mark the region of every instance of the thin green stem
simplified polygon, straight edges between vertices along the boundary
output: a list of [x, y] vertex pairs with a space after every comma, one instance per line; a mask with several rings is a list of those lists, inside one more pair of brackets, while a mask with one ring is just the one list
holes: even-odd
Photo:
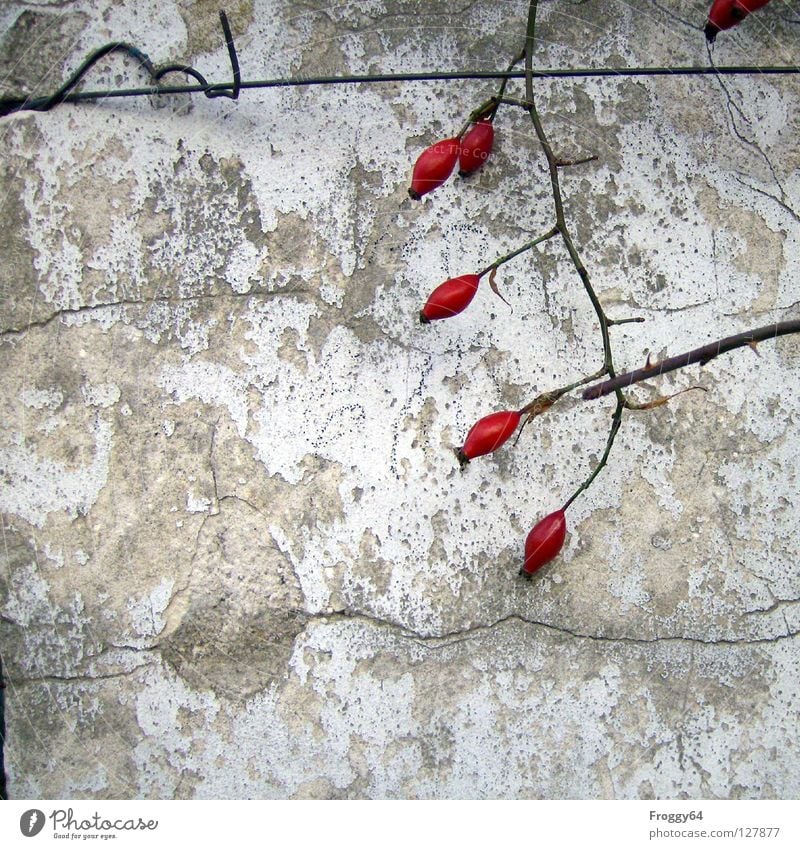
[[496, 99], [493, 97], [487, 100], [471, 112], [469, 116], [460, 128], [456, 135], [457, 138], [461, 138], [470, 126], [488, 115], [493, 114], [496, 108]]
[[[493, 121], [500, 103], [506, 102], [504, 99], [504, 95], [510, 76], [504, 76], [499, 87], [495, 100], [496, 100], [496, 104], [490, 115], [490, 120]], [[512, 61], [507, 68], [507, 74], [511, 72], [515, 66], [525, 59], [525, 48], [523, 48]]]
[[573, 160], [558, 159], [556, 162], [557, 167], [562, 168], [575, 166], [598, 160], [598, 155], [590, 155], [588, 156]]
[[[612, 379], [615, 375], [609, 329], [609, 321], [593, 287], [588, 273], [577, 250], [566, 222], [558, 172], [559, 164], [565, 161], [555, 156], [536, 108], [533, 86], [533, 62], [538, 4], [537, 0], [531, 0], [526, 31], [525, 64], [525, 87], [528, 109], [536, 134], [547, 160], [555, 208], [556, 226], [572, 262], [581, 280], [599, 321], [604, 355], [602, 371]], [[594, 470], [564, 505], [564, 510], [584, 491], [590, 486], [605, 465], [621, 424], [621, 417], [626, 401], [618, 388], [616, 394], [617, 403], [603, 456]]]
[[558, 171], [560, 159], [555, 156], [543, 126], [535, 104], [532, 67], [538, 0], [531, 0], [526, 34], [525, 77], [526, 97], [536, 134], [547, 160], [555, 208], [556, 224], [568, 253], [579, 275], [597, 316], [600, 325], [604, 355], [604, 365], [610, 376], [614, 376], [613, 360], [608, 329], [608, 321], [601, 304], [591, 284], [589, 275], [576, 248], [565, 219]]
[[531, 105], [526, 100], [518, 98], [508, 97], [505, 96], [501, 98], [497, 98], [498, 102], [503, 104], [515, 106], [522, 108], [528, 111]]
[[612, 423], [607, 440], [604, 452], [598, 464], [592, 472], [565, 503], [561, 509], [564, 511], [572, 504], [575, 499], [591, 485], [600, 472], [605, 466], [618, 431], [621, 425], [622, 412], [625, 406], [625, 400], [620, 396], [617, 400], [617, 404], [614, 412], [612, 416]]
[[521, 417], [531, 413], [538, 414], [543, 412], [555, 403], [563, 396], [574, 389], [598, 379], [607, 373], [605, 368], [602, 368], [593, 374], [581, 378], [569, 384], [554, 390], [548, 391], [538, 396], [518, 411]]
[[557, 235], [559, 230], [555, 227], [545, 233], [526, 243], [520, 247], [496, 260], [491, 264], [478, 273], [478, 277], [481, 278], [487, 273], [498, 268], [505, 263], [522, 253], [532, 248], [536, 245]]

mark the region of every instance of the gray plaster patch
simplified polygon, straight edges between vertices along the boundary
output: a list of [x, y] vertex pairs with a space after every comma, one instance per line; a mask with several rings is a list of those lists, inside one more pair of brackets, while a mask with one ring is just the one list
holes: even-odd
[[83, 11], [66, 9], [58, 10], [21, 9], [17, 4], [9, 4], [12, 17], [7, 23], [0, 42], [0, 79], [5, 90], [16, 94], [20, 92], [44, 95], [62, 83], [61, 66], [64, 55], [71, 51], [89, 16]]

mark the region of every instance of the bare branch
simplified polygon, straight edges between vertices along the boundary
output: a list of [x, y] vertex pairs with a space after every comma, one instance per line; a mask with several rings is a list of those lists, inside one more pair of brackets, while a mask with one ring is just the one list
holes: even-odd
[[588, 388], [582, 393], [582, 397], [587, 400], [595, 399], [629, 386], [678, 369], [697, 363], [704, 365], [712, 359], [723, 353], [745, 346], [753, 346], [759, 342], [781, 336], [800, 332], [800, 319], [776, 323], [727, 337], [692, 350], [686, 353], [667, 358], [660, 362], [652, 364], [640, 369], [623, 374]]

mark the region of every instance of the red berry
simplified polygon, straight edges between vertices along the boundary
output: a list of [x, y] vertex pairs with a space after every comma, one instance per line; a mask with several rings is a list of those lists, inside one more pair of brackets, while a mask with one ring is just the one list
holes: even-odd
[[477, 290], [480, 279], [479, 275], [469, 274], [447, 280], [439, 286], [432, 292], [420, 313], [420, 323], [427, 323], [434, 320], [449, 318], [461, 312], [469, 305]]
[[484, 119], [476, 123], [462, 139], [459, 161], [460, 169], [459, 173], [462, 177], [475, 172], [485, 163], [491, 153], [494, 137], [493, 125], [491, 121]]
[[559, 553], [564, 543], [566, 535], [566, 527], [565, 514], [563, 510], [558, 510], [539, 521], [530, 532], [525, 543], [525, 559], [523, 569], [523, 574], [530, 575], [554, 559]]
[[713, 42], [720, 30], [727, 30], [737, 25], [752, 12], [766, 5], [770, 0], [714, 0], [708, 15], [708, 19], [704, 31], [708, 41]]
[[476, 457], [491, 453], [503, 445], [511, 436], [518, 426], [521, 419], [521, 413], [514, 411], [504, 411], [491, 414], [481, 419], [473, 425], [468, 434], [463, 446], [458, 452], [459, 460], [462, 466]]
[[425, 194], [441, 186], [450, 176], [458, 159], [460, 147], [460, 142], [458, 138], [451, 138], [439, 142], [426, 149], [419, 157], [414, 166], [409, 196], [414, 200], [418, 200]]

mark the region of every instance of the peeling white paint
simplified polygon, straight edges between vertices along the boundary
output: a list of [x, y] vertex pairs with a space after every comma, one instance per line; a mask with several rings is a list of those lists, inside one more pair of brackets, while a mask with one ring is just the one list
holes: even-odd
[[107, 408], [114, 405], [120, 398], [120, 390], [118, 386], [112, 383], [94, 385], [87, 383], [80, 388], [87, 406], [93, 406], [101, 408]]
[[195, 495], [193, 491], [190, 490], [187, 494], [186, 507], [187, 512], [194, 513], [203, 513], [208, 512], [211, 506], [211, 501], [210, 499]]
[[163, 615], [171, 600], [175, 583], [173, 579], [165, 578], [147, 594], [138, 599], [130, 598], [127, 605], [132, 627], [137, 635], [136, 642], [143, 646], [149, 638], [158, 636], [164, 629], [166, 623]]
[[111, 424], [99, 418], [90, 430], [95, 444], [95, 452], [90, 465], [74, 470], [60, 462], [39, 456], [24, 444], [0, 446], [0, 465], [4, 470], [8, 484], [0, 489], [0, 510], [19, 517], [38, 527], [42, 528], [49, 513], [65, 511], [73, 517], [88, 512], [107, 483], [112, 439]]
[[50, 389], [24, 389], [21, 394], [21, 400], [26, 407], [37, 409], [47, 408], [54, 410], [58, 408], [63, 400], [63, 393], [55, 387]]

